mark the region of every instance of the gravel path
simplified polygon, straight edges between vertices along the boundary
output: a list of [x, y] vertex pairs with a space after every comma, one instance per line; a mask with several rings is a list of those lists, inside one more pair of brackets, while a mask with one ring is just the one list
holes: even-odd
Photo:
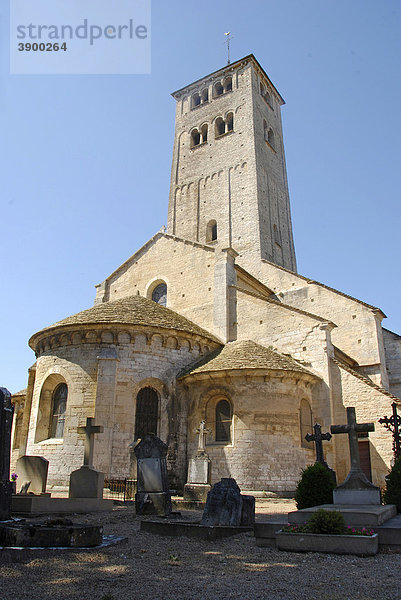
[[[306, 553], [302, 554], [279, 552], [269, 548], [258, 548], [251, 533], [213, 542], [200, 541], [188, 538], [159, 537], [139, 531], [139, 519], [135, 519], [133, 507], [114, 508], [113, 513], [73, 517], [75, 522], [103, 522], [105, 534], [125, 535], [129, 541], [103, 549], [91, 551], [73, 551], [27, 550], [20, 553], [0, 550], [0, 600], [88, 600], [134, 600], [138, 599], [189, 600], [263, 599], [296, 600], [401, 600], [401, 554], [383, 554], [367, 558]], [[295, 506], [291, 500], [272, 500], [257, 505], [258, 520], [266, 520], [270, 517], [285, 514]], [[183, 512], [183, 518], [198, 519], [201, 513]]]

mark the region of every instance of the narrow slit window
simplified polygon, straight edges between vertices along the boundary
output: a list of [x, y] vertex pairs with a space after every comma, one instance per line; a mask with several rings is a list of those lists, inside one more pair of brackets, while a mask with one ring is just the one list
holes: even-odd
[[228, 113], [226, 120], [227, 128], [227, 132], [233, 131], [234, 123], [234, 118], [233, 113]]
[[226, 400], [220, 400], [216, 406], [216, 441], [221, 442], [231, 442], [231, 423], [232, 419], [231, 408], [230, 403]]
[[66, 383], [61, 383], [54, 389], [52, 400], [52, 412], [50, 428], [50, 438], [63, 438], [65, 420], [66, 406], [68, 393], [68, 389]]
[[209, 125], [205, 124], [201, 127], [201, 143], [203, 143], [207, 142], [208, 136], [208, 126]]

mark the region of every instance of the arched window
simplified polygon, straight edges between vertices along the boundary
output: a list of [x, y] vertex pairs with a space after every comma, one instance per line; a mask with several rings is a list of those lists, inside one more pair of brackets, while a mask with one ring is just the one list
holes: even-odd
[[217, 239], [217, 222], [214, 220], [212, 220], [208, 222], [206, 232], [206, 242], [216, 241]]
[[301, 446], [305, 448], [309, 448], [313, 449], [313, 442], [308, 442], [304, 439], [307, 433], [313, 434], [313, 428], [312, 413], [310, 405], [308, 401], [302, 398], [300, 405], [300, 422], [301, 442]]
[[200, 144], [200, 140], [201, 138], [198, 129], [194, 129], [191, 133], [191, 148], [192, 148], [199, 145]]
[[224, 89], [222, 84], [220, 83], [222, 82], [216, 82], [213, 89], [214, 89], [214, 97], [217, 97], [223, 94], [224, 93]]
[[275, 147], [275, 138], [274, 133], [272, 129], [273, 128], [269, 128], [268, 133], [268, 138], [267, 140], [270, 145], [274, 150]]
[[202, 91], [201, 96], [202, 103], [208, 102], [209, 98], [209, 92], [208, 88], [204, 88]]
[[161, 283], [156, 286], [152, 292], [152, 294], [151, 299], [155, 302], [163, 306], [166, 306], [167, 302], [167, 286], [165, 283]]
[[200, 105], [201, 103], [201, 97], [199, 93], [197, 92], [195, 92], [192, 96], [191, 102], [192, 108], [193, 108]]
[[159, 398], [157, 391], [150, 387], [144, 387], [138, 392], [136, 402], [135, 431], [135, 439], [142, 438], [147, 434], [152, 434], [157, 435], [158, 423]]
[[227, 132], [232, 131], [233, 131], [234, 118], [232, 112], [228, 113], [226, 118]]
[[201, 143], [203, 143], [207, 142], [208, 136], [208, 126], [207, 124], [203, 124], [201, 128]]
[[232, 90], [232, 77], [227, 77], [224, 81], [224, 92], [228, 92]]
[[68, 393], [68, 389], [66, 383], [60, 383], [54, 390], [52, 397], [52, 407], [50, 429], [50, 438], [63, 438], [65, 420], [66, 406]]
[[224, 134], [225, 132], [225, 124], [224, 120], [220, 117], [218, 117], [215, 122], [215, 136], [217, 137]]
[[215, 438], [217, 442], [231, 442], [231, 420], [232, 422], [231, 405], [227, 400], [223, 399], [216, 404], [215, 415]]

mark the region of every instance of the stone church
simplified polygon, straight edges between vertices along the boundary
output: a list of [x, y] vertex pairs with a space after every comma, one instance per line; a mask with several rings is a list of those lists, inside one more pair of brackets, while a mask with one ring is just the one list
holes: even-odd
[[[401, 336], [382, 327], [382, 310], [297, 273], [281, 123], [282, 97], [252, 54], [175, 91], [176, 117], [167, 228], [161, 230], [96, 287], [95, 306], [38, 331], [28, 341], [37, 358], [29, 373], [27, 389], [14, 396], [13, 461], [24, 454], [45, 456], [49, 461], [49, 488], [68, 485], [69, 474], [82, 465], [84, 439], [77, 429], [91, 416], [105, 429], [95, 440], [94, 465], [109, 478], [122, 479], [130, 475], [129, 444], [151, 431], [167, 443], [170, 483], [179, 490], [186, 482], [188, 462], [197, 450], [196, 428], [203, 419], [208, 429], [205, 448], [212, 462], [212, 483], [227, 475], [235, 478], [242, 489], [272, 491], [287, 494], [294, 490], [302, 468], [314, 461], [314, 448], [304, 437], [318, 421], [326, 432], [332, 424], [346, 423], [346, 406], [355, 406], [358, 422], [376, 422], [376, 431], [359, 438], [362, 467], [374, 483], [382, 486], [392, 458], [392, 435], [378, 423], [401, 393]], [[325, 458], [341, 482], [349, 470], [348, 436], [337, 435], [324, 444]]]

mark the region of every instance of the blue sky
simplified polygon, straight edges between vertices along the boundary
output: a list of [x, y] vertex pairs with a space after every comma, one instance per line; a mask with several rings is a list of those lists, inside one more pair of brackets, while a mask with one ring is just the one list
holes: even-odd
[[284, 0], [212, 1], [152, 0], [152, 70], [150, 75], [9, 75], [8, 10], [3, 2], [0, 9], [0, 81], [1, 249], [0, 260], [2, 291], [0, 298], [1, 331], [0, 384], [15, 392], [26, 386], [27, 369], [36, 359], [26, 343], [32, 332], [93, 305], [94, 285], [102, 281], [166, 222], [175, 108], [171, 92], [225, 65], [224, 31], [232, 31], [232, 61], [253, 52], [285, 99], [282, 113], [294, 232], [299, 272], [380, 307], [388, 316], [383, 325], [401, 334], [399, 255], [401, 143], [401, 44], [400, 40], [401, 4], [398, 0]]

